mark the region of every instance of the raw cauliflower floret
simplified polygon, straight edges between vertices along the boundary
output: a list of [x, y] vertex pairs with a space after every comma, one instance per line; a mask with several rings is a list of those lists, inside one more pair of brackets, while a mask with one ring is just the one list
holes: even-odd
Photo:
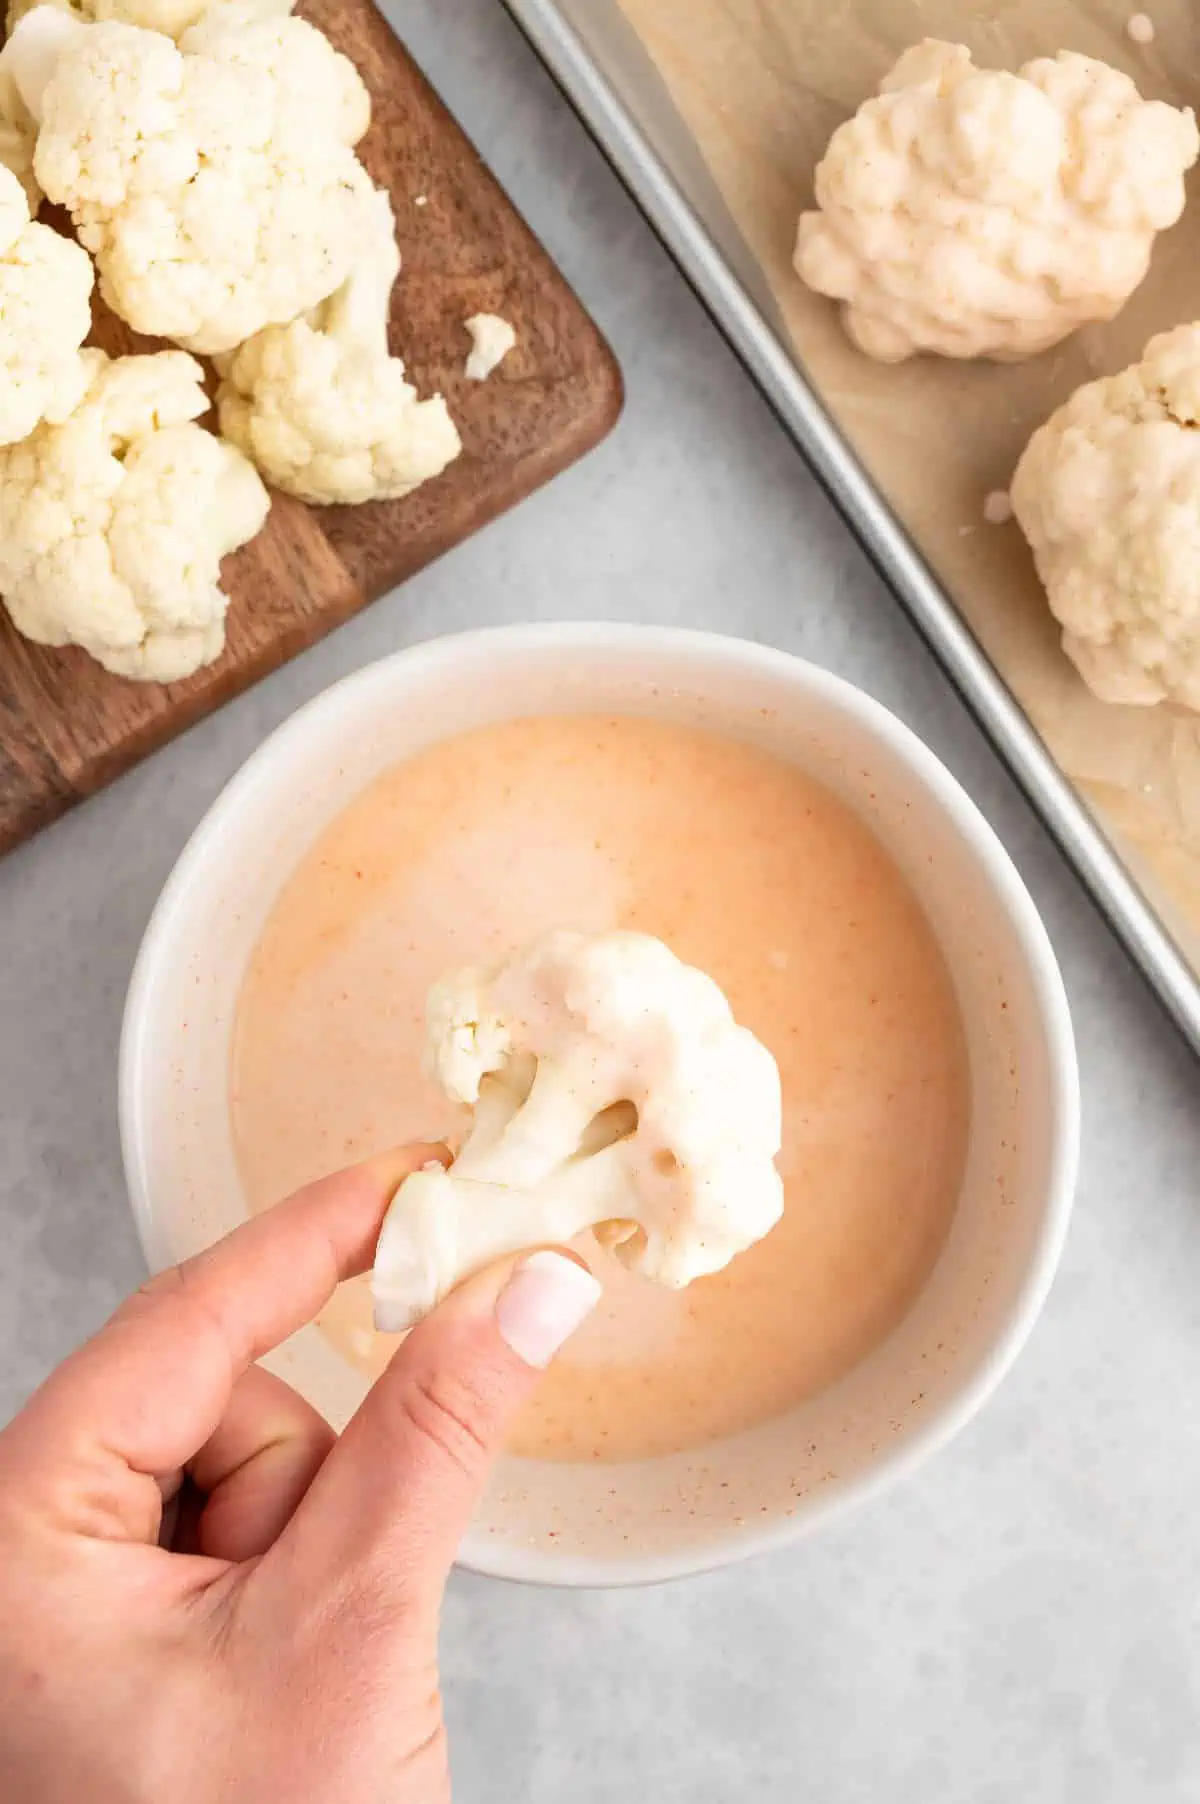
[[43, 198], [33, 167], [37, 133], [36, 123], [22, 99], [15, 83], [0, 53], [0, 165], [14, 175], [22, 187], [31, 216], [36, 216]]
[[18, 630], [39, 644], [80, 646], [107, 669], [121, 676], [164, 682], [181, 679], [220, 656], [228, 597], [220, 589], [220, 560], [259, 532], [270, 502], [256, 471], [239, 452], [192, 422], [208, 408], [201, 368], [189, 355], [175, 351], [110, 360], [103, 351], [84, 351], [90, 384], [78, 408], [62, 425], [42, 425], [27, 439], [0, 452], [0, 592]]
[[343, 282], [353, 260], [371, 184], [352, 149], [369, 122], [369, 98], [354, 68], [309, 24], [287, 16], [248, 19], [242, 9], [219, 8], [184, 35], [179, 48], [165, 36], [119, 23], [85, 24], [54, 7], [40, 6], [21, 22], [1, 58], [39, 126], [33, 169], [46, 196], [70, 211], [81, 241], [96, 259], [103, 298], [134, 329], [207, 353], [230, 349], [270, 323], [287, 321], [322, 301]]
[[317, 310], [289, 325], [269, 327], [230, 355], [217, 360], [223, 378], [217, 402], [222, 433], [245, 452], [274, 486], [309, 502], [354, 504], [403, 496], [440, 472], [461, 453], [461, 441], [441, 395], [421, 402], [405, 379], [403, 361], [389, 356], [387, 328], [390, 295], [400, 266], [390, 199], [380, 190], [372, 196], [359, 251], [347, 282]]
[[737, 1025], [718, 985], [647, 935], [619, 932], [588, 936], [564, 930], [550, 933], [493, 969], [461, 971], [434, 988], [428, 1004], [427, 1063], [449, 1095], [472, 1110], [470, 1131], [448, 1172], [434, 1165], [404, 1181], [384, 1222], [372, 1282], [377, 1328], [394, 1333], [412, 1326], [462, 1279], [496, 1259], [591, 1230], [625, 1265], [660, 1284], [679, 1288], [718, 1270], [769, 1232], [783, 1213], [782, 1183], [774, 1162], [781, 1146], [781, 1088], [775, 1059], [748, 1030]]
[[1151, 705], [1167, 700], [1200, 711], [1200, 322], [1181, 326], [1150, 340], [1140, 361], [1119, 374], [1083, 385], [1034, 433], [1015, 471], [1010, 491], [1014, 513], [1032, 549], [1053, 613], [1063, 628], [1063, 647], [1095, 694], [1107, 702]]
[[89, 378], [89, 368], [79, 351], [91, 325], [92, 266], [84, 250], [48, 227], [31, 222], [27, 201], [19, 182], [6, 168], [0, 167], [0, 447], [26, 438], [42, 420], [62, 422], [80, 402]]
[[835, 132], [816, 174], [817, 210], [801, 215], [794, 265], [808, 287], [841, 301], [845, 330], [864, 352], [882, 361], [899, 361], [923, 350], [958, 358], [1016, 359], [1043, 351], [1085, 323], [1114, 317], [1146, 274], [1155, 235], [1177, 221], [1184, 206], [1184, 174], [1196, 160], [1200, 143], [1192, 111], [1141, 99], [1132, 79], [1096, 60], [1069, 52], [1028, 62], [1018, 73], [975, 69], [966, 47], [928, 39], [903, 54], [874, 96]]
[[[42, 4], [49, 4], [86, 22], [117, 21], [156, 31], [177, 39], [211, 9], [210, 0], [10, 0], [7, 16], [7, 28], [10, 35], [26, 15]], [[270, 0], [264, 0], [263, 9], [284, 12], [291, 11], [291, 0], [279, 0], [272, 6]]]

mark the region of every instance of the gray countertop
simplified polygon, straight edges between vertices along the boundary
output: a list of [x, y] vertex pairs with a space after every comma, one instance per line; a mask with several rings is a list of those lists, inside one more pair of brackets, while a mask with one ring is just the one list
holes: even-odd
[[393, 0], [392, 14], [426, 68], [610, 336], [628, 377], [628, 410], [614, 438], [583, 465], [0, 866], [0, 1417], [141, 1277], [120, 1169], [115, 1110], [116, 1051], [123, 994], [140, 935], [162, 880], [206, 806], [267, 731], [334, 678], [390, 649], [460, 627], [526, 618], [606, 616], [692, 624], [760, 639], [813, 658], [866, 687], [917, 728], [971, 792], [1008, 845], [1046, 918], [1065, 972], [1081, 1048], [1085, 1119], [1082, 1179], [1066, 1261], [1040, 1328], [1004, 1389], [953, 1448], [888, 1498], [781, 1558], [656, 1591], [585, 1595], [538, 1593], [462, 1577], [452, 1587], [444, 1642], [459, 1804], [725, 1804], [1174, 1804], [1200, 1797], [1200, 1122], [1195, 1065], [941, 679], [916, 637], [495, 0]]

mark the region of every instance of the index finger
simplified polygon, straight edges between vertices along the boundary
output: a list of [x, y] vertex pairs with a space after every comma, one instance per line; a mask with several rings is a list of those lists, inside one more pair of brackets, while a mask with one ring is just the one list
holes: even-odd
[[10, 1430], [25, 1439], [24, 1456], [82, 1451], [81, 1442], [117, 1454], [135, 1471], [158, 1474], [182, 1466], [215, 1433], [237, 1378], [254, 1361], [315, 1317], [341, 1281], [368, 1269], [385, 1211], [403, 1179], [430, 1161], [445, 1158], [444, 1148], [419, 1144], [388, 1153], [309, 1186], [239, 1228], [197, 1256], [153, 1278], [118, 1310], [106, 1326], [53, 1373]]

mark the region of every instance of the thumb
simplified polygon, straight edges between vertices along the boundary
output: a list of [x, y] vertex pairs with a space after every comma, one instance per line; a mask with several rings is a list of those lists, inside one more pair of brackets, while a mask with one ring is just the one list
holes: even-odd
[[269, 1582], [273, 1565], [291, 1597], [319, 1610], [343, 1605], [392, 1622], [407, 1614], [407, 1633], [417, 1624], [435, 1630], [443, 1587], [508, 1427], [545, 1367], [598, 1302], [602, 1288], [589, 1271], [566, 1254], [543, 1250], [484, 1272], [462, 1286], [408, 1336], [329, 1456], [258, 1577]]

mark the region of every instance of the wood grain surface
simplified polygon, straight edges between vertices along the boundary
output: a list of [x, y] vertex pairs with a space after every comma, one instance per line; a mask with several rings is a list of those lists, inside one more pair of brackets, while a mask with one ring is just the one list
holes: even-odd
[[[359, 151], [376, 181], [391, 192], [404, 263], [392, 304], [391, 339], [420, 393], [444, 392], [465, 444], [463, 456], [441, 476], [404, 500], [355, 508], [313, 509], [276, 495], [266, 529], [223, 566], [230, 603], [227, 650], [217, 663], [181, 684], [139, 685], [108, 675], [80, 651], [51, 651], [22, 641], [0, 609], [0, 852], [8, 850], [516, 503], [593, 447], [615, 425], [622, 399], [620, 373], [599, 331], [369, 0], [305, 0], [298, 9], [354, 60], [373, 96], [373, 124]], [[487, 383], [470, 383], [462, 374], [470, 343], [463, 321], [478, 310], [502, 313], [517, 330], [518, 345]], [[111, 352], [147, 348], [97, 304], [93, 341]]]

